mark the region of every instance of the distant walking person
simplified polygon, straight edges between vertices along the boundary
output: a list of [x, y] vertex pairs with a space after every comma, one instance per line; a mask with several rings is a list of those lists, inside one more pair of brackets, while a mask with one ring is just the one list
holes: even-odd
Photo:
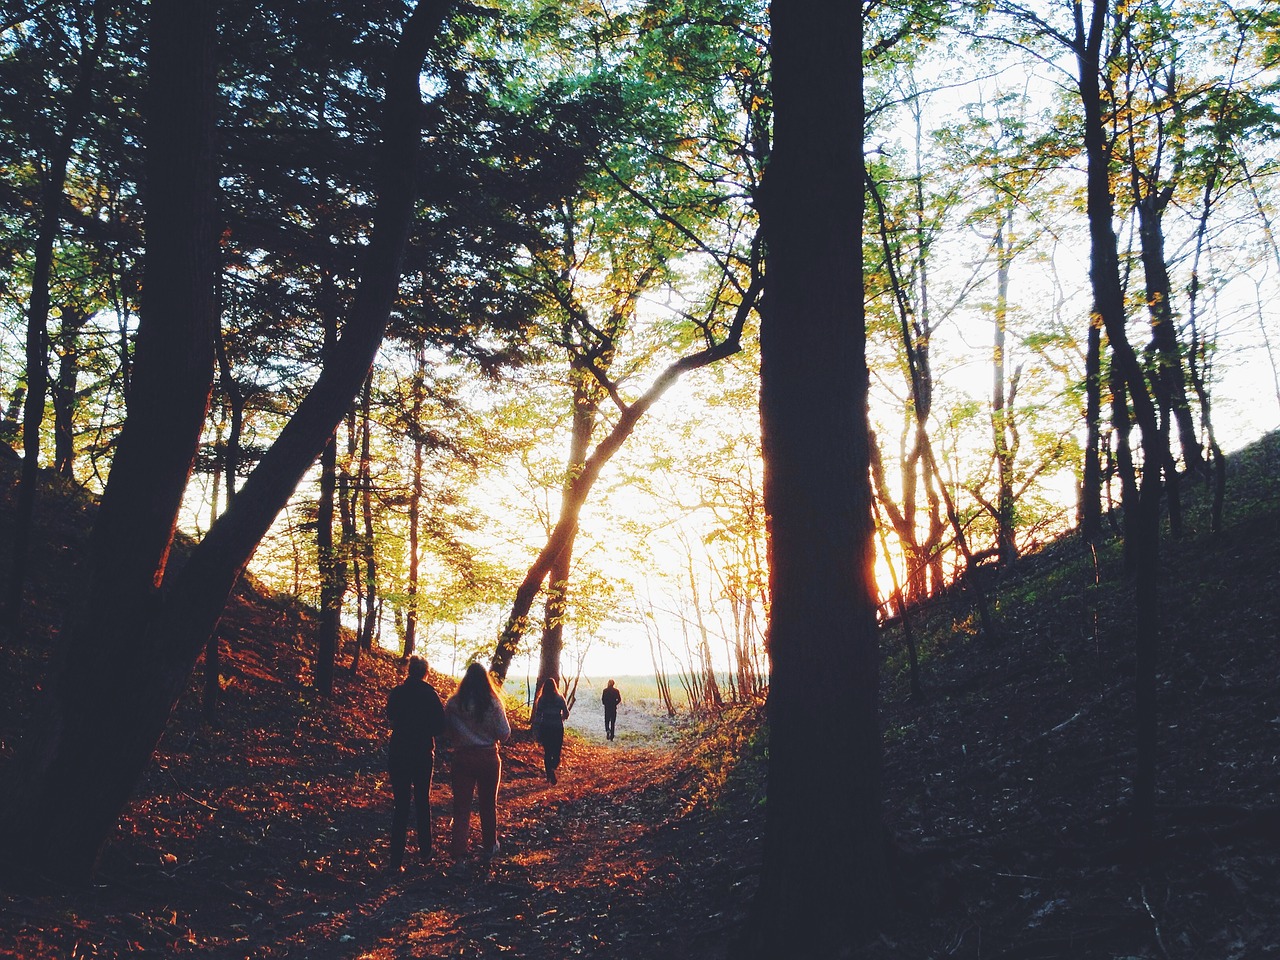
[[430, 793], [432, 783], [435, 737], [445, 730], [444, 708], [437, 692], [427, 680], [427, 661], [419, 656], [411, 656], [405, 680], [389, 692], [386, 713], [391, 730], [389, 750], [389, 771], [394, 800], [389, 869], [398, 873], [402, 866], [411, 806], [416, 806], [417, 845], [420, 859], [426, 863], [432, 856]]
[[501, 778], [501, 760], [497, 744], [510, 736], [511, 729], [501, 701], [487, 671], [479, 663], [471, 663], [456, 691], [444, 707], [448, 734], [453, 746], [452, 761], [453, 821], [451, 853], [455, 861], [461, 861], [466, 855], [470, 830], [472, 798], [477, 796], [482, 839], [482, 855], [487, 860], [498, 852], [496, 800]]
[[610, 679], [602, 694], [601, 700], [604, 707], [604, 715], [607, 740], [615, 739], [617, 714], [618, 708], [622, 700], [621, 694], [615, 685], [615, 681]]
[[543, 681], [533, 707], [533, 722], [537, 739], [543, 748], [546, 779], [553, 784], [557, 783], [556, 772], [560, 764], [564, 737], [564, 721], [570, 715], [565, 699], [558, 693], [556, 679], [548, 676]]

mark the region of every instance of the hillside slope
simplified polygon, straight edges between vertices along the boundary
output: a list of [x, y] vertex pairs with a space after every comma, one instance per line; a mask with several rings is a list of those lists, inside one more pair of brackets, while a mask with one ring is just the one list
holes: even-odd
[[[1210, 537], [1202, 507], [1190, 499], [1185, 537], [1165, 540], [1161, 669], [1160, 841], [1151, 862], [1136, 862], [1127, 843], [1126, 803], [1134, 756], [1128, 594], [1115, 544], [1100, 554], [1098, 584], [1091, 558], [1070, 538], [1025, 561], [993, 592], [1000, 636], [980, 639], [965, 601], [945, 599], [912, 619], [921, 647], [925, 697], [910, 699], [898, 631], [885, 631], [886, 822], [894, 843], [896, 904], [878, 941], [849, 948], [858, 958], [1255, 958], [1279, 954], [1280, 716], [1276, 645], [1280, 615], [1280, 438], [1273, 436], [1240, 455], [1233, 466], [1226, 528]], [[227, 618], [222, 708], [216, 727], [202, 722], [197, 676], [89, 891], [11, 892], [0, 897], [0, 954], [27, 958], [128, 956], [379, 958], [445, 956], [552, 958], [605, 955], [629, 960], [725, 956], [750, 901], [760, 854], [763, 736], [758, 705], [701, 724], [677, 749], [617, 749], [573, 741], [558, 790], [538, 777], [537, 748], [522, 730], [504, 750], [503, 854], [489, 873], [454, 870], [441, 861], [394, 880], [380, 876], [391, 800], [383, 778], [382, 702], [396, 669], [386, 658], [365, 659], [362, 677], [343, 676], [332, 703], [314, 703], [307, 692], [308, 618], [286, 599], [248, 591]], [[34, 631], [0, 651], [0, 779], [29, 702], [54, 615], [75, 585], [70, 563], [86, 508], [72, 497], [45, 511]], [[439, 838], [447, 827], [448, 786], [438, 782], [434, 807]], [[839, 731], [830, 733], [832, 762], [841, 762]], [[0, 481], [0, 534], [8, 488]]]
[[926, 635], [925, 702], [911, 702], [903, 670], [886, 678], [885, 724], [889, 822], [904, 851], [904, 910], [930, 930], [911, 932], [909, 956], [1006, 957], [1262, 957], [1280, 952], [1279, 882], [1280, 696], [1276, 643], [1280, 624], [1280, 437], [1274, 434], [1234, 458], [1229, 483], [1227, 519], [1220, 536], [1210, 536], [1202, 491], [1188, 490], [1187, 528], [1182, 539], [1164, 538], [1159, 686], [1159, 843], [1152, 863], [1132, 862], [1127, 804], [1135, 759], [1130, 595], [1117, 543], [1101, 553], [1098, 586], [1090, 557], [1070, 538], [1033, 558], [998, 589], [998, 638], [972, 639], [967, 621], [953, 624], [946, 609], [915, 626]]

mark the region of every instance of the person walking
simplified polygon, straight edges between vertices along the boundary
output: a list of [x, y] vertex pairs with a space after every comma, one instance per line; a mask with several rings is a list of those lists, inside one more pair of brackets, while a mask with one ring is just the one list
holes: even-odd
[[479, 663], [471, 663], [456, 691], [444, 706], [448, 735], [453, 746], [451, 775], [453, 798], [452, 856], [456, 863], [465, 859], [469, 837], [473, 796], [477, 801], [481, 830], [483, 857], [487, 860], [498, 853], [496, 800], [501, 779], [501, 759], [497, 745], [510, 736], [511, 728], [500, 698], [488, 672]]
[[610, 679], [602, 694], [601, 700], [604, 708], [604, 716], [607, 739], [612, 741], [615, 737], [618, 707], [622, 700], [621, 694], [615, 685], [615, 681]]
[[553, 784], [557, 783], [556, 772], [560, 766], [564, 735], [564, 721], [570, 715], [566, 701], [558, 692], [556, 678], [547, 677], [543, 680], [533, 707], [533, 723], [536, 737], [543, 748], [546, 779]]
[[399, 872], [402, 868], [411, 806], [416, 806], [416, 834], [419, 858], [425, 864], [432, 856], [430, 792], [433, 774], [435, 737], [443, 733], [445, 727], [444, 708], [438, 693], [427, 680], [427, 661], [419, 656], [409, 657], [406, 678], [390, 691], [387, 698], [386, 715], [391, 730], [389, 747], [388, 764], [394, 804], [388, 872]]

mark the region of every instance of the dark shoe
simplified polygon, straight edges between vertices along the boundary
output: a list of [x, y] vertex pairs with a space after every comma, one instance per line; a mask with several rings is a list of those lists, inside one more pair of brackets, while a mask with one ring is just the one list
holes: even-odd
[[557, 779], [555, 771], [549, 771], [547, 775], [549, 782], [553, 785], [557, 783]]

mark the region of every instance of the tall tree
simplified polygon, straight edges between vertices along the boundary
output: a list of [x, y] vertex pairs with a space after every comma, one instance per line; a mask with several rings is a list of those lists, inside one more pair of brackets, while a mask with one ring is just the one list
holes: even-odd
[[1078, 88], [1083, 110], [1091, 261], [1090, 274], [1094, 297], [1094, 312], [1100, 316], [1111, 346], [1113, 360], [1139, 427], [1144, 469], [1135, 500], [1124, 504], [1126, 514], [1132, 517], [1125, 545], [1135, 570], [1136, 760], [1133, 805], [1134, 822], [1139, 836], [1149, 836], [1154, 824], [1157, 732], [1156, 663], [1160, 618], [1158, 588], [1159, 564], [1161, 474], [1166, 452], [1142, 368], [1127, 336], [1111, 188], [1111, 150], [1104, 123], [1103, 77], [1107, 76], [1104, 47], [1109, 25], [1121, 34], [1126, 14], [1121, 3], [1112, 8], [1110, 0], [1093, 0], [1087, 22], [1082, 5], [1075, 5], [1070, 46], [1076, 57]]
[[[539, 286], [546, 286], [556, 347], [569, 357], [573, 408], [569, 459], [564, 476], [560, 513], [549, 540], [518, 588], [491, 667], [502, 677], [523, 634], [531, 605], [547, 582], [541, 672], [557, 675], [567, 604], [567, 588], [578, 518], [597, 474], [655, 400], [683, 373], [733, 354], [758, 292], [759, 247], [753, 242], [755, 213], [742, 199], [754, 191], [756, 170], [767, 152], [767, 98], [762, 96], [759, 9], [750, 3], [712, 4], [694, 0], [666, 8], [636, 7], [635, 40], [622, 18], [580, 20], [569, 13], [573, 36], [582, 38], [591, 69], [582, 82], [603, 110], [615, 111], [608, 134], [597, 133], [578, 192], [569, 198], [536, 267]], [[636, 331], [639, 300], [666, 283], [687, 264], [709, 279], [705, 302], [668, 310], [676, 318]], [[653, 377], [651, 389], [630, 402], [620, 388], [679, 350], [686, 354]], [[640, 352], [623, 353], [628, 342]], [[612, 50], [621, 35], [626, 46]]]
[[50, 288], [55, 246], [62, 222], [64, 191], [73, 147], [92, 102], [93, 82], [107, 39], [106, 23], [110, 4], [105, 0], [72, 6], [73, 30], [80, 38], [75, 79], [64, 112], [63, 127], [45, 167], [40, 196], [40, 219], [36, 239], [34, 265], [27, 316], [26, 353], [26, 389], [23, 424], [23, 467], [19, 489], [9, 580], [4, 604], [13, 619], [21, 615], [29, 548], [33, 529], [39, 472], [40, 438], [49, 384], [48, 376]]
[[[747, 935], [738, 946], [746, 957], [832, 956], [851, 939], [873, 930], [886, 903], [887, 869], [881, 806], [881, 748], [877, 701], [878, 655], [876, 625], [861, 248], [864, 173], [860, 6], [837, 0], [779, 0], [770, 6], [775, 140], [761, 199], [768, 285], [761, 326], [761, 415], [770, 565], [770, 657], [768, 794], [762, 875]], [[814, 695], [837, 663], [847, 676], [847, 696], [838, 699]], [[834, 763], [814, 731], [844, 730], [844, 755]]]
[[[1111, 189], [1115, 143], [1107, 127], [1116, 120], [1113, 80], [1116, 59], [1134, 15], [1128, 5], [1110, 0], [1091, 0], [1087, 3], [1065, 3], [1055, 8], [1064, 14], [1065, 26], [1044, 19], [1037, 10], [1015, 3], [999, 3], [997, 8], [1068, 51], [1074, 60], [1073, 91], [1079, 100], [1086, 183], [1086, 212], [1090, 241], [1089, 276], [1093, 302], [1091, 322], [1101, 325], [1111, 348], [1113, 420], [1119, 434], [1117, 450], [1124, 492], [1125, 546], [1127, 564], [1133, 575], [1137, 757], [1134, 779], [1133, 812], [1136, 838], [1148, 837], [1154, 824], [1157, 732], [1156, 663], [1160, 627], [1159, 568], [1161, 478], [1167, 452], [1143, 368], [1127, 334], [1124, 289], [1115, 224], [1115, 198]], [[1142, 459], [1140, 475], [1128, 441], [1129, 418], [1138, 426]]]
[[4, 801], [0, 843], [16, 869], [74, 879], [87, 875], [149, 758], [237, 579], [269, 525], [317, 456], [362, 384], [384, 334], [400, 278], [401, 260], [415, 205], [415, 157], [421, 137], [422, 63], [443, 22], [448, 3], [423, 2], [406, 18], [387, 74], [375, 179], [377, 204], [355, 298], [342, 339], [319, 378], [230, 506], [178, 571], [166, 565], [180, 501], [195, 453], [212, 383], [216, 224], [213, 201], [214, 3], [162, 0], [153, 5], [150, 80], [147, 307], [142, 318], [131, 407], [94, 530], [83, 606], [69, 622], [43, 720], [24, 746], [23, 772]]
[[748, 317], [754, 309], [760, 288], [760, 281], [757, 275], [745, 290], [728, 327], [717, 335], [710, 319], [705, 326], [705, 346], [684, 355], [662, 369], [639, 396], [629, 401], [624, 399], [616, 384], [607, 382], [607, 391], [618, 409], [617, 419], [582, 462], [582, 466], [565, 484], [560, 514], [546, 541], [519, 586], [490, 663], [491, 673], [503, 680], [528, 626], [528, 617], [534, 601], [559, 557], [575, 538], [581, 511], [603, 469], [631, 435], [642, 418], [685, 373], [718, 361], [737, 352], [741, 347], [742, 331]]

